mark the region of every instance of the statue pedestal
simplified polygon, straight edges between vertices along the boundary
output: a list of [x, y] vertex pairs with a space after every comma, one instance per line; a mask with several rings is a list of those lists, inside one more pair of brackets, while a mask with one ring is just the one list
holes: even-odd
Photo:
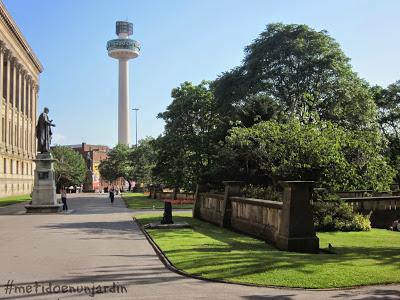
[[25, 206], [27, 213], [56, 213], [62, 210], [62, 204], [58, 204], [56, 196], [56, 191], [54, 169], [53, 165], [55, 160], [50, 153], [40, 153], [34, 161], [36, 165], [34, 180], [34, 186], [32, 196], [32, 200], [31, 204]]

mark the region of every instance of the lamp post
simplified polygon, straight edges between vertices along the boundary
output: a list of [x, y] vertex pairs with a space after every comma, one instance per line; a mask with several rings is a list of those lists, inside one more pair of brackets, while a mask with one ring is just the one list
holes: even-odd
[[137, 148], [138, 139], [137, 141], [138, 133], [137, 135], [138, 129], [136, 128], [138, 128], [137, 124], [138, 124], [137, 112], [139, 111], [139, 108], [134, 108], [131, 110], [135, 111], [135, 119], [136, 123], [135, 127], [136, 133], [136, 146]]

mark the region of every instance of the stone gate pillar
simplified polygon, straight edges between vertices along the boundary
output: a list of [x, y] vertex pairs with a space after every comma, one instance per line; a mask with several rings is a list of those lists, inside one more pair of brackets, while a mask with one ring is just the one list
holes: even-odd
[[276, 244], [279, 249], [289, 251], [312, 253], [317, 253], [319, 250], [319, 240], [316, 236], [314, 228], [312, 211], [310, 202], [312, 194], [312, 190], [314, 183], [313, 181], [286, 181], [280, 183], [284, 186], [283, 205], [280, 226]]
[[194, 197], [195, 203], [194, 201], [193, 212], [193, 218], [200, 218], [201, 201], [200, 196], [201, 193], [205, 193], [209, 191], [209, 189], [208, 184], [204, 183], [199, 183], [196, 185], [196, 189]]
[[242, 196], [242, 187], [244, 183], [245, 182], [239, 181], [224, 181], [225, 189], [222, 213], [221, 227], [229, 228], [231, 225], [231, 221], [232, 207], [230, 199], [230, 197], [237, 196]]

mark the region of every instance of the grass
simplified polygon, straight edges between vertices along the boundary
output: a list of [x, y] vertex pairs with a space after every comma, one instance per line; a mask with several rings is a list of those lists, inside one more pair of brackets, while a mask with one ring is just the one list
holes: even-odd
[[[334, 288], [376, 284], [400, 283], [400, 233], [378, 229], [374, 229], [369, 232], [343, 232], [317, 233], [320, 240], [320, 248], [327, 249], [329, 242], [333, 245], [334, 254], [305, 254], [279, 251], [260, 240], [240, 234], [191, 218], [189, 214], [174, 214], [174, 221], [186, 221], [192, 225], [192, 229], [166, 230], [148, 229], [148, 233], [163, 251], [176, 268], [191, 274], [199, 275], [205, 278], [260, 285], [308, 288]], [[157, 214], [137, 215], [136, 218], [143, 224], [159, 220], [161, 216]]]
[[22, 202], [30, 201], [31, 199], [30, 195], [18, 195], [16, 196], [12, 196], [1, 198], [0, 199], [0, 207], [3, 206], [9, 205]]
[[[152, 199], [145, 195], [141, 193], [122, 193], [122, 198], [125, 202], [126, 203], [128, 208], [137, 209], [153, 209], [151, 208], [159, 209], [164, 208], [164, 202], [156, 199]], [[174, 203], [173, 208], [184, 208], [191, 209], [193, 206], [193, 204], [175, 204]]]

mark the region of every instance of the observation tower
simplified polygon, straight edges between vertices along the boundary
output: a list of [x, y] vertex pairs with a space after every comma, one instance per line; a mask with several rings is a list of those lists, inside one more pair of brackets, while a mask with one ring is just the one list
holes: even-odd
[[118, 102], [118, 144], [122, 144], [129, 145], [130, 139], [129, 129], [130, 125], [129, 118], [130, 109], [129, 102], [129, 71], [128, 60], [138, 57], [140, 50], [140, 44], [136, 41], [129, 38], [129, 36], [133, 34], [133, 24], [125, 21], [116, 21], [116, 33], [119, 38], [107, 41], [107, 47], [108, 55], [113, 58], [118, 59], [119, 63], [119, 79]]

